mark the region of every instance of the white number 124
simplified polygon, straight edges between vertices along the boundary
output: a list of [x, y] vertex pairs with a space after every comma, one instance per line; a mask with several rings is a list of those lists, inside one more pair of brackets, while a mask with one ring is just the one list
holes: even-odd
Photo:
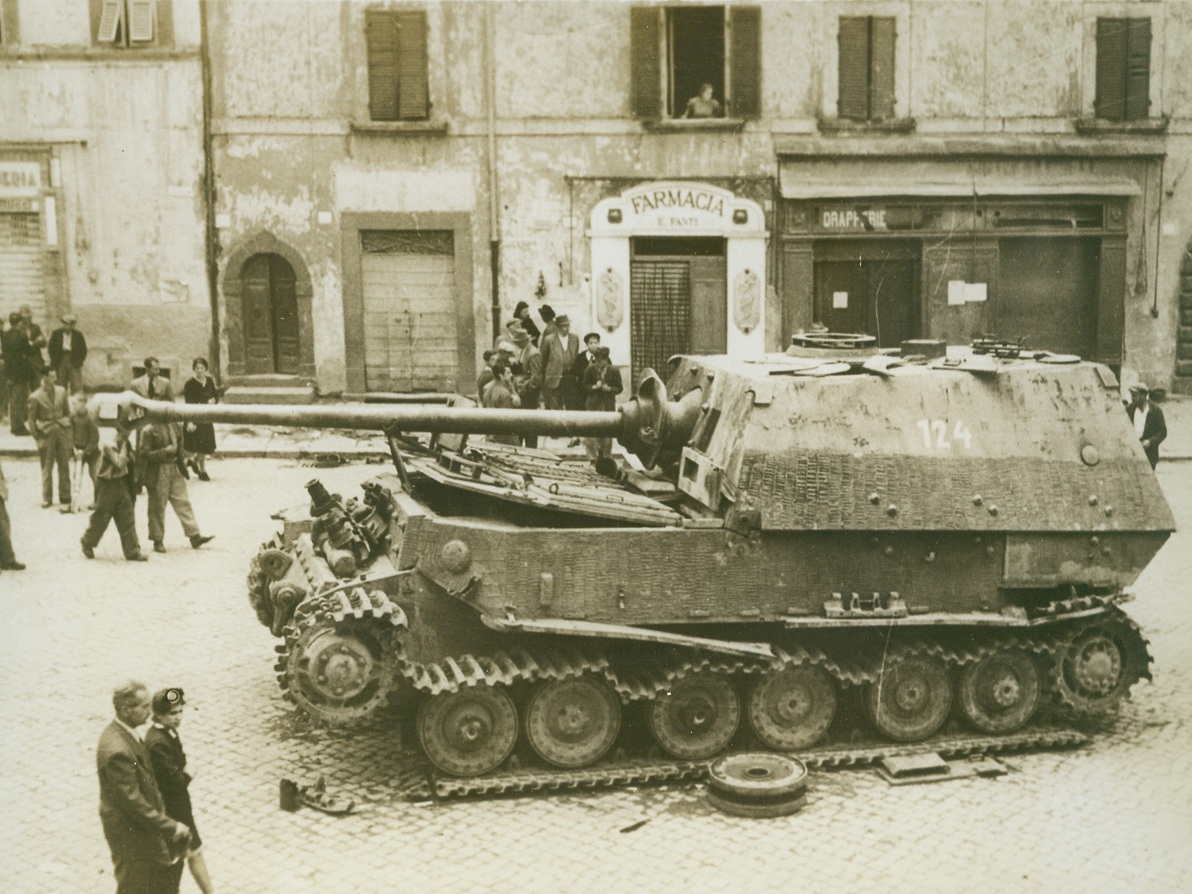
[[922, 419], [917, 424], [921, 432], [927, 449], [950, 450], [954, 443], [961, 442], [966, 449], [971, 449], [971, 432], [963, 421], [957, 421], [953, 427], [949, 438], [948, 421], [937, 419], [930, 420]]

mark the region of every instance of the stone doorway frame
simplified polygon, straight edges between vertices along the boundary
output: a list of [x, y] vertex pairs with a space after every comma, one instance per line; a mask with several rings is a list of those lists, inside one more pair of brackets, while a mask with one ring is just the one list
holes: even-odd
[[316, 371], [314, 353], [313, 324], [313, 285], [306, 262], [297, 250], [267, 230], [240, 241], [228, 254], [221, 284], [221, 293], [223, 297], [223, 329], [227, 342], [227, 378], [245, 377], [245, 350], [243, 326], [243, 272], [248, 261], [259, 254], [275, 254], [289, 263], [295, 274], [295, 291], [299, 328], [299, 351], [298, 376], [280, 376], [313, 385]]

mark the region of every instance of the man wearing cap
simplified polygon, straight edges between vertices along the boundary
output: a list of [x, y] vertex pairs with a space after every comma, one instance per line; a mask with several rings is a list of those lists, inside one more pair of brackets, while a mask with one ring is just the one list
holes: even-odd
[[1134, 426], [1135, 432], [1153, 469], [1157, 466], [1159, 455], [1159, 444], [1168, 436], [1164, 415], [1160, 408], [1149, 402], [1149, 389], [1145, 383], [1139, 382], [1130, 388], [1131, 400], [1129, 414]]
[[[539, 349], [532, 344], [529, 333], [519, 326], [512, 330], [515, 351], [512, 358], [513, 382], [522, 409], [537, 409], [543, 383], [543, 370], [542, 357]], [[526, 446], [537, 447], [537, 435], [522, 436], [522, 443]]]
[[87, 353], [87, 345], [83, 334], [75, 328], [77, 321], [76, 315], [68, 313], [61, 318], [62, 326], [52, 332], [48, 345], [51, 366], [56, 372], [58, 384], [66, 388], [69, 394], [82, 393], [82, 369]]
[[118, 894], [167, 894], [178, 891], [182, 871], [181, 854], [190, 838], [189, 826], [168, 817], [153, 771], [150, 755], [137, 729], [148, 720], [151, 708], [149, 693], [143, 683], [130, 681], [113, 691], [115, 718], [104, 730], [99, 740], [96, 758], [100, 792], [100, 818], [113, 861]]
[[130, 443], [128, 426], [118, 422], [114, 444], [104, 444], [100, 451], [95, 488], [94, 507], [87, 528], [80, 541], [83, 553], [89, 559], [94, 559], [94, 550], [106, 531], [110, 521], [115, 520], [125, 558], [130, 561], [147, 561], [147, 556], [142, 552], [136, 530], [134, 508], [129, 483], [133, 470], [133, 451]]
[[573, 376], [575, 364], [579, 354], [579, 341], [577, 336], [570, 332], [570, 319], [566, 314], [555, 316], [555, 328], [553, 332], [543, 335], [540, 342], [544, 375], [544, 392], [546, 408], [560, 410], [574, 407], [576, 386]]

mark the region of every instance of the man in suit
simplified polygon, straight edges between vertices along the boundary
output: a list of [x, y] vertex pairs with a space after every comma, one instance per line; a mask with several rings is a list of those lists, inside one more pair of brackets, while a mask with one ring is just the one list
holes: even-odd
[[201, 535], [188, 494], [179, 452], [180, 443], [176, 426], [163, 422], [145, 423], [140, 430], [137, 454], [137, 463], [141, 478], [148, 492], [148, 529], [155, 553], [165, 553], [164, 538], [165, 509], [168, 502], [172, 506], [193, 548], [198, 549], [214, 537]]
[[145, 373], [141, 376], [134, 379], [129, 386], [132, 391], [144, 398], [172, 402], [176, 399], [170, 380], [160, 374], [160, 365], [158, 359], [154, 357], [149, 357], [144, 360]]
[[[518, 326], [511, 329], [515, 351], [510, 365], [512, 370], [515, 389], [522, 409], [537, 409], [543, 383], [543, 367], [541, 353], [532, 343], [527, 331]], [[522, 436], [523, 446], [537, 447], [538, 440], [536, 435]]]
[[547, 409], [567, 409], [574, 406], [577, 384], [574, 379], [574, 367], [579, 354], [579, 338], [570, 332], [570, 321], [568, 315], [555, 316], [555, 330], [542, 336], [540, 343], [543, 367], [545, 405]]
[[97, 768], [100, 790], [100, 818], [113, 860], [118, 894], [173, 894], [178, 891], [182, 870], [181, 856], [190, 838], [190, 830], [185, 824], [171, 819], [165, 812], [161, 794], [154, 777], [150, 756], [136, 728], [147, 722], [151, 709], [150, 695], [142, 683], [130, 681], [114, 691], [113, 700], [116, 717], [101, 734], [97, 749]]
[[63, 326], [54, 330], [49, 339], [48, 348], [51, 367], [56, 371], [58, 384], [66, 388], [70, 394], [83, 393], [82, 369], [87, 353], [87, 346], [85, 338], [75, 327], [78, 319], [72, 314], [66, 314], [61, 319]]
[[1149, 390], [1146, 384], [1139, 382], [1130, 388], [1131, 400], [1129, 414], [1144, 451], [1153, 469], [1156, 467], [1159, 456], [1159, 446], [1168, 434], [1162, 410], [1149, 402]]
[[55, 383], [55, 373], [47, 367], [43, 372], [40, 387], [29, 396], [27, 407], [27, 425], [36, 442], [41, 465], [43, 508], [52, 507], [54, 469], [57, 465], [59, 503], [69, 506], [71, 502], [70, 462], [72, 446], [71, 414], [66, 390]]

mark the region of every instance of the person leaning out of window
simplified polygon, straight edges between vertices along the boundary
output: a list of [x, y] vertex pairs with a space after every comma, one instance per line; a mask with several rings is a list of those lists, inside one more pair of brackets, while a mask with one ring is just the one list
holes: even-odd
[[687, 102], [683, 117], [690, 119], [704, 119], [721, 117], [723, 112], [721, 103], [713, 98], [714, 88], [710, 83], [703, 83], [698, 95], [690, 98]]

